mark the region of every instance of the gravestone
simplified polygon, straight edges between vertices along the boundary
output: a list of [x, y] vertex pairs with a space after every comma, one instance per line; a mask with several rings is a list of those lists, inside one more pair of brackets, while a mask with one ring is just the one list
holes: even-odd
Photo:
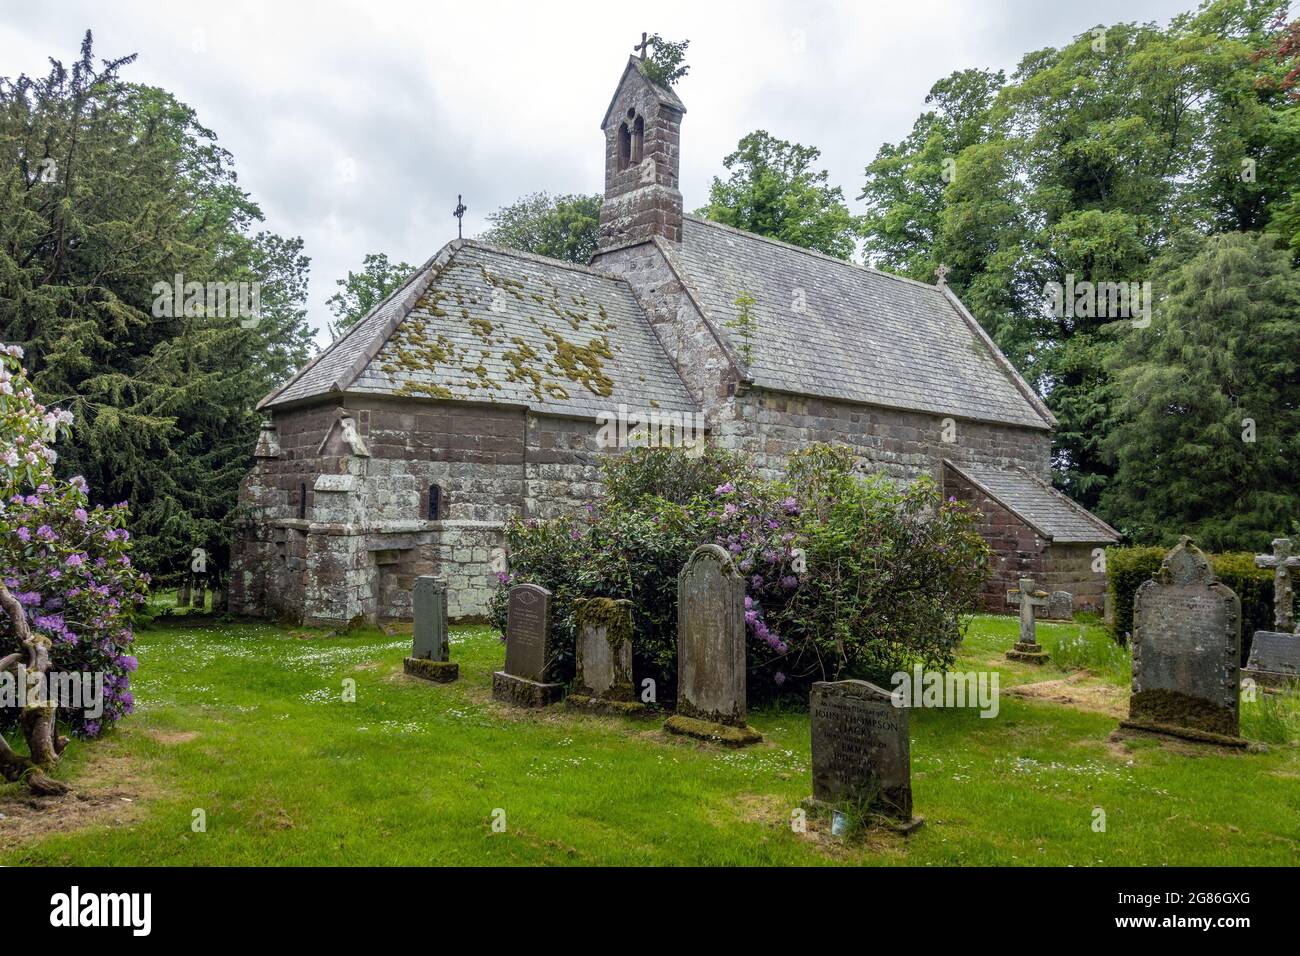
[[566, 698], [566, 706], [603, 712], [639, 716], [647, 709], [637, 698], [633, 677], [633, 625], [631, 601], [599, 597], [574, 601], [576, 627], [575, 648], [575, 677], [571, 693]]
[[413, 647], [411, 656], [404, 661], [405, 673], [431, 681], [445, 683], [458, 679], [458, 664], [449, 660], [447, 600], [447, 582], [430, 576], [417, 577], [413, 597], [414, 619]]
[[547, 677], [553, 654], [550, 635], [550, 591], [537, 585], [521, 584], [509, 588], [507, 602], [506, 657], [504, 670], [493, 673], [493, 699], [521, 706], [537, 707], [557, 702], [563, 697], [564, 689], [561, 684], [548, 682]]
[[744, 582], [728, 553], [714, 543], [697, 547], [678, 576], [678, 674], [677, 713], [664, 724], [668, 731], [737, 746], [758, 742], [762, 736], [746, 726], [746, 666], [744, 602]]
[[810, 700], [813, 794], [804, 804], [811, 810], [824, 810], [849, 803], [858, 813], [875, 813], [897, 822], [892, 825], [908, 833], [920, 826], [924, 818], [913, 817], [910, 771], [910, 751], [907, 708], [897, 706], [892, 694], [864, 680], [846, 680], [837, 682], [815, 682], [812, 687]]
[[1050, 593], [1044, 619], [1058, 621], [1072, 621], [1074, 610], [1072, 593], [1067, 591], [1059, 590]]
[[1008, 659], [1038, 664], [1048, 662], [1049, 656], [1036, 639], [1035, 613], [1038, 608], [1047, 609], [1049, 602], [1049, 596], [1047, 592], [1039, 590], [1031, 578], [1023, 577], [1019, 579], [1019, 588], [1007, 591], [1007, 602], [1013, 606], [1018, 606], [1020, 613], [1020, 624], [1019, 639], [1011, 651], [1005, 653]]
[[1231, 589], [1217, 580], [1205, 555], [1185, 536], [1164, 558], [1160, 572], [1138, 588], [1134, 600], [1134, 623], [1132, 641], [1132, 688], [1129, 719], [1120, 726], [1231, 746], [1245, 746], [1239, 735], [1240, 600]]
[[1300, 634], [1269, 631], [1256, 631], [1253, 636], [1248, 662], [1242, 673], [1243, 678], [1251, 678], [1259, 685], [1278, 688], [1291, 682], [1300, 682]]

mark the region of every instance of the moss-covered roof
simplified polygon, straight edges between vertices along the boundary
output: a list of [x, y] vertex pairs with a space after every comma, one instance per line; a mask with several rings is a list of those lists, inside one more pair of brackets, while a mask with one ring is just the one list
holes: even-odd
[[280, 405], [334, 392], [355, 392], [526, 405], [536, 410], [585, 417], [620, 405], [684, 412], [697, 410], [625, 281], [584, 267], [467, 240], [447, 246], [390, 297], [263, 406]]

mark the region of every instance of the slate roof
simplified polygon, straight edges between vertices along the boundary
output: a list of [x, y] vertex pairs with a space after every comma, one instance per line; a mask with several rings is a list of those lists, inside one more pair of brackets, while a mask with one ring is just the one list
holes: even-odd
[[1052, 542], [1073, 543], [1113, 543], [1119, 540], [1118, 532], [1046, 482], [1022, 469], [1004, 470], [985, 465], [959, 464], [945, 459], [945, 464], [970, 481], [1021, 518]]
[[260, 407], [273, 407], [334, 392], [367, 393], [506, 403], [555, 414], [589, 417], [623, 403], [634, 409], [691, 412], [698, 410], [624, 280], [580, 266], [470, 240], [453, 241], [278, 392], [265, 399]]
[[[969, 314], [947, 289], [902, 278], [692, 216], [685, 216], [682, 244], [660, 243], [718, 333], [728, 338], [756, 385], [776, 390], [1049, 430], [1055, 419]], [[735, 324], [740, 312], [735, 300], [744, 292], [754, 299], [749, 355], [744, 359], [743, 339]], [[793, 308], [801, 295], [803, 312]]]

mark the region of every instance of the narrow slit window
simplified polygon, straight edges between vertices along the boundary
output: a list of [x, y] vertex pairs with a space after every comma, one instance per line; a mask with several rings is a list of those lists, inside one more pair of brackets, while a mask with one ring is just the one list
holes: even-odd
[[298, 519], [305, 519], [307, 512], [307, 487], [306, 483], [301, 483], [299, 488], [298, 505]]
[[442, 516], [442, 489], [437, 485], [430, 485], [428, 493], [427, 516], [427, 520], [434, 521], [440, 520]]

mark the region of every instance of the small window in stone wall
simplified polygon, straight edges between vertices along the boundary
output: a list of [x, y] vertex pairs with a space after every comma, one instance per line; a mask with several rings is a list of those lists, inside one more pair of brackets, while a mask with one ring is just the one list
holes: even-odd
[[431, 485], [428, 490], [427, 509], [427, 520], [434, 521], [441, 520], [443, 516], [443, 512], [442, 489], [437, 485]]
[[307, 511], [307, 487], [306, 483], [301, 483], [299, 488], [298, 503], [298, 519], [305, 519]]

